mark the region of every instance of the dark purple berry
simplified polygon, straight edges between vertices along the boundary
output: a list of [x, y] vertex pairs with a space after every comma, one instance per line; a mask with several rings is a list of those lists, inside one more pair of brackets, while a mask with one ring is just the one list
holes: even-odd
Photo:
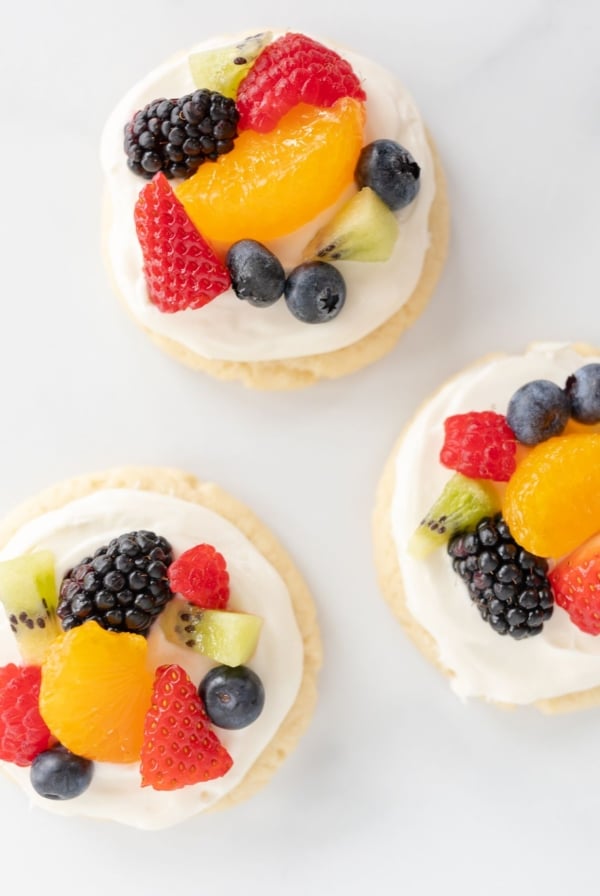
[[345, 302], [346, 288], [344, 279], [335, 267], [326, 262], [313, 261], [301, 264], [291, 272], [285, 284], [285, 298], [288, 308], [295, 317], [306, 323], [322, 323], [333, 319], [339, 314]]
[[362, 148], [355, 171], [355, 179], [359, 188], [370, 187], [391, 210], [396, 211], [410, 204], [415, 198], [419, 190], [420, 180], [420, 168], [410, 153], [397, 142], [387, 139], [379, 139]]

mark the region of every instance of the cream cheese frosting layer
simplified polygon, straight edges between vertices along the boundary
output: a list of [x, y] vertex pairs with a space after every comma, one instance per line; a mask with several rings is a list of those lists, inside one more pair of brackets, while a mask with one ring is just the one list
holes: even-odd
[[406, 603], [411, 614], [435, 640], [442, 665], [452, 672], [451, 686], [460, 697], [479, 697], [498, 702], [524, 704], [593, 688], [600, 685], [600, 638], [582, 632], [572, 623], [564, 610], [556, 605], [552, 618], [546, 622], [540, 635], [519, 641], [497, 635], [482, 619], [470, 600], [464, 583], [454, 571], [445, 550], [440, 549], [425, 560], [417, 560], [408, 553], [407, 544], [411, 534], [438, 496], [452, 473], [439, 464], [439, 453], [444, 437], [443, 420], [451, 414], [488, 410], [505, 413], [510, 397], [520, 386], [534, 379], [548, 379], [562, 386], [570, 374], [586, 363], [600, 362], [600, 357], [583, 357], [566, 344], [536, 344], [521, 356], [495, 356], [464, 372], [449, 382], [420, 410], [401, 441], [395, 463], [395, 482], [391, 514], [392, 531], [404, 585]]
[[[85, 793], [70, 801], [59, 802], [41, 798], [29, 784], [29, 769], [0, 761], [0, 768], [20, 785], [34, 804], [61, 815], [81, 815], [112, 820], [148, 830], [171, 826], [210, 807], [238, 785], [276, 733], [295, 700], [301, 683], [303, 668], [303, 647], [288, 589], [279, 574], [239, 529], [216, 513], [200, 505], [157, 493], [125, 489], [107, 489], [71, 502], [61, 508], [38, 517], [19, 529], [0, 553], [0, 561], [38, 549], [49, 549], [56, 557], [58, 583], [67, 570], [120, 533], [146, 528], [164, 536], [172, 545], [175, 556], [201, 542], [212, 543], [225, 557], [230, 575], [231, 596], [228, 608], [258, 615], [264, 620], [258, 647], [248, 665], [260, 676], [265, 687], [265, 707], [259, 718], [249, 727], [236, 731], [215, 730], [235, 762], [225, 777], [167, 793], [140, 786], [139, 764], [95, 763], [92, 783]], [[155, 624], [148, 639], [150, 663], [155, 667], [164, 663], [180, 663], [197, 685], [214, 663], [189, 649], [169, 644]], [[5, 614], [0, 606], [0, 664], [22, 662]]]
[[[128, 170], [123, 145], [123, 129], [134, 113], [156, 98], [182, 96], [195, 90], [187, 60], [189, 53], [235, 42], [246, 35], [228, 35], [198, 45], [151, 72], [125, 95], [111, 114], [104, 129], [101, 144], [101, 161], [106, 181], [110, 212], [106, 237], [107, 255], [116, 287], [136, 320], [150, 331], [177, 342], [204, 358], [227, 361], [270, 361], [330, 352], [353, 344], [380, 326], [406, 303], [419, 281], [430, 239], [428, 220], [435, 189], [433, 161], [422, 119], [410, 95], [391, 74], [373, 62], [335, 45], [335, 49], [349, 61], [367, 93], [365, 143], [378, 138], [394, 139], [407, 148], [421, 167], [420, 188], [416, 200], [399, 214], [400, 232], [391, 258], [385, 263], [336, 262], [347, 283], [347, 299], [343, 310], [335, 320], [319, 326], [304, 325], [291, 315], [282, 299], [270, 308], [259, 309], [239, 300], [231, 289], [200, 310], [164, 314], [149, 302], [142, 267], [142, 257], [134, 227], [133, 210], [138, 194], [146, 182]], [[351, 189], [337, 203], [298, 231], [268, 244], [288, 270], [301, 262], [302, 251], [312, 237], [352, 193]]]

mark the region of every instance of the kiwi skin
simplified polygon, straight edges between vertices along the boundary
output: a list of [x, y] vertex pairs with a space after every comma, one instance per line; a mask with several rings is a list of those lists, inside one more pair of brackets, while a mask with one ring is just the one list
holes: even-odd
[[499, 498], [493, 486], [487, 481], [470, 479], [456, 472], [448, 482], [441, 494], [411, 537], [409, 544], [409, 553], [419, 559], [423, 559], [437, 548], [447, 543], [453, 535], [474, 529], [480, 520], [497, 512], [500, 508]]
[[364, 187], [353, 196], [324, 227], [320, 229], [308, 245], [303, 254], [304, 260], [317, 259], [323, 261], [351, 260], [369, 262], [385, 262], [391, 255], [398, 236], [398, 221], [393, 213], [370, 187]]

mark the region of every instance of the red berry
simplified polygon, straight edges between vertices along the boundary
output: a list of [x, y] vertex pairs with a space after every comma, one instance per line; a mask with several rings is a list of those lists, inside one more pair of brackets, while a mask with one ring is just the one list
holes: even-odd
[[214, 732], [196, 688], [185, 671], [176, 664], [159, 666], [156, 671], [151, 705], [145, 719], [144, 736], [140, 759], [142, 786], [150, 786], [156, 790], [173, 790], [217, 778], [226, 774], [233, 764], [233, 760]]
[[259, 132], [267, 132], [273, 129], [281, 117], [296, 104], [305, 103], [320, 107], [330, 107], [341, 97], [351, 97], [362, 101], [366, 100], [366, 95], [349, 63], [332, 50], [302, 34], [287, 33], [266, 47], [260, 54], [248, 74], [240, 84], [235, 102], [240, 114], [239, 129], [252, 129]]
[[471, 478], [488, 479], [500, 482], [508, 481], [516, 468], [516, 439], [504, 416], [490, 411], [461, 414], [448, 417], [444, 422], [445, 438], [440, 454], [440, 460], [443, 465]]
[[574, 624], [583, 631], [593, 635], [600, 635], [600, 534], [595, 536], [558, 563], [548, 576], [554, 593], [556, 604], [566, 610]]
[[193, 224], [172, 189], [163, 173], [159, 173], [140, 192], [135, 208], [135, 225], [144, 260], [144, 271], [150, 300], [163, 312], [171, 312], [202, 307], [229, 288], [230, 278], [227, 270]]
[[168, 577], [171, 591], [181, 594], [188, 601], [202, 608], [225, 609], [229, 598], [229, 575], [227, 571], [225, 558], [210, 544], [200, 544], [183, 553], [168, 569]]
[[13, 663], [0, 668], [0, 759], [21, 766], [29, 766], [35, 757], [50, 746], [51, 734], [40, 714], [38, 705], [41, 679], [41, 668], [36, 666], [18, 667]]

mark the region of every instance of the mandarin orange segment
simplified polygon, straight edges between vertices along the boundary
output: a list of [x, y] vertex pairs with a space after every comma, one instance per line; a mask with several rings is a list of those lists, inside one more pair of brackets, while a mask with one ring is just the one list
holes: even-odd
[[108, 762], [125, 763], [139, 760], [143, 737], [145, 715], [152, 701], [153, 676], [147, 667], [147, 640], [140, 635], [106, 631], [95, 622], [89, 621], [59, 637], [52, 645], [43, 663], [40, 697], [40, 713], [54, 736], [72, 752], [89, 759]]
[[240, 133], [233, 150], [213, 163], [202, 165], [195, 174], [177, 187], [176, 194], [198, 230], [209, 241], [229, 244], [244, 238], [266, 241], [288, 234], [308, 222], [333, 203], [353, 180], [354, 170], [363, 143], [364, 106], [356, 99], [342, 98], [329, 109], [300, 104], [291, 109], [270, 133], [262, 134], [249, 130]]
[[587, 433], [555, 437], [534, 447], [522, 461], [508, 483], [504, 498], [503, 513], [512, 535], [523, 548], [537, 555], [557, 559], [571, 551], [600, 530], [600, 433]]

